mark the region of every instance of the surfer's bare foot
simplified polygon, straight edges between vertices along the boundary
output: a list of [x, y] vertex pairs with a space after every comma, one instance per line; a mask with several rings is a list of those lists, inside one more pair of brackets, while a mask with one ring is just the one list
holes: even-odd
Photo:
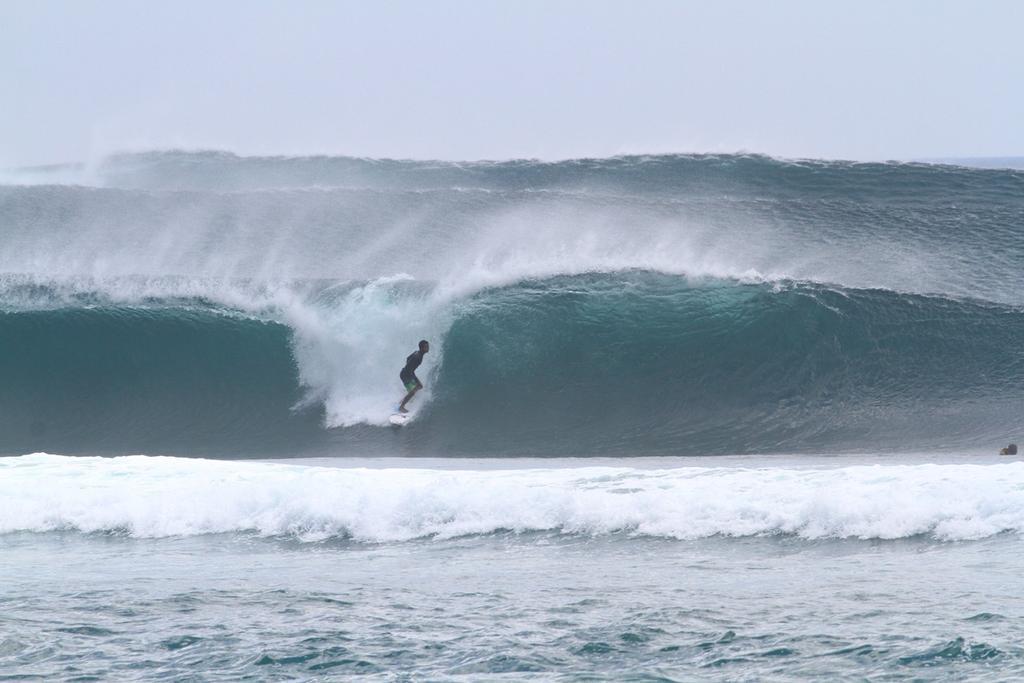
[[404, 414], [409, 412], [407, 408], [403, 407], [399, 407], [399, 412]]

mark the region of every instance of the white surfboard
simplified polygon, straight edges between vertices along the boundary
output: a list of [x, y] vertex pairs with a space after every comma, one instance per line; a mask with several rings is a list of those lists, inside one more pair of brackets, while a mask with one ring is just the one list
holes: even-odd
[[400, 426], [405, 424], [409, 419], [409, 414], [405, 413], [395, 413], [390, 416], [389, 421], [392, 425]]

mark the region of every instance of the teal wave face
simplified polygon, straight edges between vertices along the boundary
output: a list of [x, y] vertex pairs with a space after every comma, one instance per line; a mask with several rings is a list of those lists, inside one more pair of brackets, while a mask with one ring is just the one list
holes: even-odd
[[0, 313], [0, 424], [0, 453], [25, 453], [50, 447], [75, 452], [122, 453], [155, 449], [168, 452], [199, 452], [203, 447], [237, 453], [263, 445], [283, 447], [319, 426], [315, 419], [296, 420], [290, 409], [300, 396], [289, 346], [289, 332], [285, 326], [180, 309], [91, 308]]
[[486, 291], [455, 303], [432, 381], [433, 400], [426, 403], [416, 421], [401, 430], [363, 425], [325, 430], [323, 408], [315, 402], [304, 409], [292, 331], [282, 324], [232, 316], [211, 308], [79, 308], [7, 313], [0, 316], [0, 435], [0, 451], [129, 452], [243, 455], [292, 454], [630, 455], [885, 450], [992, 445], [1014, 438], [1024, 383], [1024, 352], [1016, 342], [1024, 331], [1024, 312], [1015, 307], [873, 290], [846, 290], [798, 283], [746, 284], [728, 281], [699, 281], [643, 272], [551, 278]]
[[564, 278], [487, 294], [454, 323], [445, 348], [445, 390], [436, 411], [445, 431], [468, 443], [487, 444], [506, 453], [525, 448], [533, 452], [592, 453], [712, 453], [961, 446], [985, 439], [997, 441], [1012, 434], [1024, 380], [1024, 353], [1014, 341], [1024, 330], [1024, 314], [1019, 309], [876, 290], [840, 290], [811, 285], [772, 286], [717, 283], [690, 286], [675, 278], [636, 272], [632, 276]]

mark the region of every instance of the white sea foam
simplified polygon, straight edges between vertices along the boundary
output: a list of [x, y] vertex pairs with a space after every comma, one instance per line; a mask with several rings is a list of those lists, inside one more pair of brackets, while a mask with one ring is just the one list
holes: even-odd
[[0, 532], [67, 530], [126, 533], [141, 538], [236, 532], [291, 536], [308, 541], [341, 536], [364, 542], [385, 542], [424, 538], [445, 538], [507, 530], [592, 535], [619, 533], [677, 539], [788, 534], [810, 539], [827, 538], [896, 539], [922, 535], [941, 540], [978, 539], [1005, 532], [1024, 533], [1024, 462], [981, 465], [951, 464], [854, 466], [825, 469], [702, 467], [651, 469], [622, 466], [445, 470], [410, 467], [348, 468], [158, 457], [82, 458], [35, 454], [0, 460]]
[[414, 351], [421, 336], [433, 342], [433, 348], [420, 373], [425, 378], [426, 388], [417, 401], [418, 406], [430, 400], [432, 382], [426, 379], [436, 377], [442, 352], [443, 336], [450, 324], [451, 308], [448, 301], [429, 291], [420, 291], [418, 295], [406, 288], [400, 295], [395, 287], [411, 278], [398, 276], [393, 278], [383, 278], [348, 289], [328, 306], [317, 306], [302, 300], [290, 302], [279, 309], [284, 320], [294, 331], [293, 353], [298, 366], [300, 382], [309, 390], [309, 399], [324, 402], [326, 425], [333, 427], [364, 423], [384, 425], [403, 393], [399, 379], [399, 372], [407, 355]]

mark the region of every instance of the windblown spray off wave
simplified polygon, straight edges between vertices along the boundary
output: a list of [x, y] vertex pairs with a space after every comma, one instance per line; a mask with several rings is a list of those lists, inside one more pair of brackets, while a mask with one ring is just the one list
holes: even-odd
[[[0, 190], [4, 243], [0, 255], [0, 452], [156, 452], [209, 455], [344, 453], [517, 455], [623, 455], [985, 447], [1019, 436], [1024, 356], [1024, 172], [921, 165], [780, 161], [758, 156], [659, 156], [561, 162], [431, 163], [331, 158], [244, 158], [222, 153], [165, 152], [113, 157], [93, 166], [20, 170]], [[420, 337], [435, 342], [426, 363], [428, 391], [412, 424], [397, 432], [382, 426], [401, 393], [397, 370]]]
[[587, 467], [513, 470], [353, 469], [135, 456], [115, 458], [75, 458], [36, 454], [0, 460], [0, 486], [5, 512], [0, 518], [0, 533], [64, 530], [117, 533], [141, 537], [185, 536], [216, 533], [251, 533], [313, 541], [334, 538], [373, 542], [452, 537], [505, 531], [595, 535], [618, 533], [677, 539], [788, 534], [808, 538], [871, 538], [894, 539], [925, 535], [941, 540], [978, 539], [1005, 532], [1024, 533], [1024, 463], [982, 466], [968, 465], [866, 466], [831, 469], [759, 469], [690, 467], [656, 470], [621, 467]]

